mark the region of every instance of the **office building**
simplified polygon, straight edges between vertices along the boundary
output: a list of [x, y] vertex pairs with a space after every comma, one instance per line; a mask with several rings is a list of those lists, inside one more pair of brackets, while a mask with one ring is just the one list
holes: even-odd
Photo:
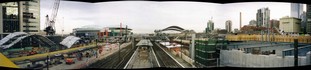
[[231, 20], [227, 20], [225, 23], [227, 32], [229, 33], [232, 32], [232, 21]]
[[290, 17], [300, 18], [301, 20], [301, 15], [303, 12], [303, 4], [295, 3], [291, 3], [291, 8], [290, 6], [291, 10], [290, 13]]
[[214, 30], [214, 22], [211, 20], [210, 19], [207, 23], [207, 26], [205, 30], [205, 33], [209, 33]]
[[301, 27], [300, 28], [301, 32], [305, 34], [306, 32], [306, 27], [307, 21], [306, 12], [304, 11], [301, 15], [301, 26], [300, 24]]
[[270, 21], [270, 12], [269, 8], [265, 7], [267, 8], [262, 8], [257, 10], [256, 20], [257, 22], [256, 26], [259, 27], [268, 27], [268, 25], [267, 25]]
[[17, 32], [24, 32], [32, 34], [38, 34], [40, 30], [40, 0], [30, 0], [32, 1], [28, 1], [10, 2], [0, 3], [0, 13], [3, 13], [1, 14], [0, 15], [0, 39], [1, 39], [10, 33]]
[[307, 4], [306, 8], [307, 7], [306, 11], [307, 9], [306, 16], [306, 33], [311, 34], [311, 4]]
[[280, 22], [279, 29], [284, 30], [285, 33], [299, 33], [300, 31], [300, 27], [301, 19], [293, 17], [285, 16], [287, 17], [284, 17], [280, 18]]

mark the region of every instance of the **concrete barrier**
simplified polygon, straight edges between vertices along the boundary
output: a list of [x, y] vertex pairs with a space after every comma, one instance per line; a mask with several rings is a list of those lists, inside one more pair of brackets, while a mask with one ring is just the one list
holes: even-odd
[[[244, 67], [285, 67], [294, 66], [294, 57], [292, 56], [285, 56], [285, 57], [273, 55], [256, 55], [243, 53], [242, 51], [234, 50], [221, 50], [220, 53], [220, 64], [226, 66]], [[307, 60], [311, 58], [310, 57], [302, 56], [298, 56], [299, 66], [308, 65]]]

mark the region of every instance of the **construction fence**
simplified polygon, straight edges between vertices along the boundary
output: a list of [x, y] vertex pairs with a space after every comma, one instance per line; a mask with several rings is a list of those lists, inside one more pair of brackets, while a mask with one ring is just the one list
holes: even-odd
[[[294, 56], [287, 56], [281, 57], [283, 56], [269, 55], [256, 55], [249, 53], [244, 53], [243, 51], [237, 50], [221, 50], [220, 53], [220, 65], [224, 66], [241, 67], [289, 67], [294, 66]], [[311, 52], [308, 52], [306, 56], [299, 56], [298, 59], [298, 66], [310, 65], [311, 61], [310, 61], [311, 56]]]

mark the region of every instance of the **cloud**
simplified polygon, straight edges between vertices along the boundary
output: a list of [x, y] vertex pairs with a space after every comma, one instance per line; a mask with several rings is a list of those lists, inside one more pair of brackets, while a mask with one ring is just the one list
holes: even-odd
[[[72, 32], [72, 29], [80, 27], [87, 25], [97, 25], [102, 27], [117, 26], [121, 23], [124, 25], [128, 25], [129, 28], [133, 29], [133, 33], [153, 33], [153, 31], [157, 29], [162, 29], [174, 25], [182, 27], [185, 29], [189, 29], [194, 30], [197, 32], [203, 32], [207, 25], [207, 21], [212, 17], [215, 24], [215, 28], [225, 28], [225, 21], [230, 20], [233, 22], [233, 28], [238, 28], [239, 20], [239, 14], [240, 10], [243, 14], [242, 16], [243, 20], [242, 23], [244, 25], [248, 24], [250, 20], [255, 19], [258, 8], [267, 7], [271, 10], [271, 18], [274, 19], [280, 18], [283, 16], [289, 15], [289, 3], [277, 3], [273, 2], [265, 3], [261, 2], [261, 3], [256, 2], [244, 3], [221, 4], [201, 2], [191, 2], [173, 1], [167, 2], [145, 1], [116, 1], [112, 2], [92, 3], [88, 3], [68, 1], [61, 1], [61, 2], [58, 14], [58, 19], [61, 19], [61, 17], [64, 17], [64, 24], [65, 32], [68, 33]], [[42, 0], [41, 7], [41, 14], [47, 14], [50, 8], [48, 6], [51, 1], [47, 0]], [[45, 16], [41, 15], [41, 21], [45, 21]], [[58, 27], [61, 27], [61, 22], [55, 25]], [[41, 22], [41, 25], [44, 25], [44, 22]], [[280, 9], [283, 12], [279, 12]]]
[[[162, 29], [172, 25], [175, 25], [187, 28], [187, 29], [191, 29], [192, 26], [193, 28], [194, 26], [195, 30], [205, 29], [204, 25], [202, 28], [202, 25], [206, 24], [206, 23], [208, 19], [203, 19], [201, 18], [206, 18], [211, 16], [216, 13], [212, 11], [214, 10], [212, 9], [216, 9], [218, 4], [197, 3], [187, 2], [177, 2], [179, 3], [173, 2], [122, 2], [118, 3], [114, 2], [109, 2], [105, 3], [97, 3], [97, 7], [101, 7], [97, 10], [101, 11], [100, 16], [100, 18], [105, 19], [98, 22], [105, 23], [113, 22], [109, 24], [118, 24], [121, 22], [125, 24], [129, 25], [129, 27], [132, 27], [134, 32], [152, 33], [156, 29]], [[147, 28], [143, 30], [140, 30], [144, 28]], [[218, 16], [213, 16], [216, 17]], [[189, 27], [191, 24], [190, 28]], [[150, 31], [145, 31], [148, 30]]]

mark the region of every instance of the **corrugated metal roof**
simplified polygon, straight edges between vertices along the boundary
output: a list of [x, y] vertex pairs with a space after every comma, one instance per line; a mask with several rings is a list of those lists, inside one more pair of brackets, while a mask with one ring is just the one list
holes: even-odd
[[66, 48], [70, 48], [73, 44], [79, 40], [81, 39], [78, 37], [73, 36], [69, 36], [67, 37], [64, 39], [62, 39], [64, 40], [59, 43], [66, 46], [68, 47]]

